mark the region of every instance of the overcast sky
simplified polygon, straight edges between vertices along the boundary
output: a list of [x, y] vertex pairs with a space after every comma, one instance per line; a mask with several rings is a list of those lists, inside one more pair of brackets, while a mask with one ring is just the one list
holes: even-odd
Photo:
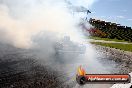
[[89, 8], [93, 13], [88, 15], [90, 16], [88, 17], [91, 17], [107, 21], [115, 22], [125, 26], [131, 26], [132, 28], [132, 0], [72, 0], [72, 3], [73, 1], [75, 5], [79, 5], [77, 4], [83, 5], [87, 7], [89, 7]]

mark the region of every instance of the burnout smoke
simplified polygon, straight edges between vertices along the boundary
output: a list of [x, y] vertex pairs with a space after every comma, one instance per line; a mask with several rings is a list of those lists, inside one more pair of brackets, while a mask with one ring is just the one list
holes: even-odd
[[[56, 52], [54, 48], [55, 44], [59, 41], [66, 35], [66, 36], [70, 36], [71, 40], [71, 41], [75, 41], [80, 43], [84, 42], [82, 38], [83, 36], [79, 30], [80, 30], [77, 26], [79, 20], [74, 18], [67, 7], [67, 5], [64, 0], [16, 0], [0, 0], [0, 42], [10, 44], [18, 48], [31, 49], [38, 49], [39, 51], [37, 53], [40, 58], [46, 60], [47, 62], [54, 61], [55, 56]], [[79, 58], [80, 62], [91, 63], [88, 65], [97, 64], [101, 66], [102, 67], [98, 61], [94, 61], [97, 59], [94, 59], [95, 51], [91, 46], [89, 43], [87, 46], [87, 52], [84, 56], [76, 58], [70, 57], [70, 56], [65, 58], [68, 58], [70, 63], [70, 59], [74, 59], [74, 63]], [[90, 68], [96, 68], [98, 67], [94, 66]], [[89, 2], [92, 3], [94, 2]]]
[[[1, 0], [0, 11], [0, 26], [1, 36], [2, 34], [0, 41], [11, 44], [17, 47], [22, 48], [29, 48], [35, 43], [32, 41], [32, 37], [37, 35], [38, 33], [43, 32], [51, 32], [55, 34], [51, 37], [58, 36], [59, 34], [59, 38], [62, 35], [68, 35], [72, 37], [72, 35], [74, 35], [73, 37], [77, 35], [75, 24], [76, 22], [71, 15], [66, 7], [66, 5], [63, 1], [59, 0], [55, 0], [58, 2], [56, 2], [53, 0], [44, 0], [46, 1], [40, 0], [28, 0], [24, 1], [20, 0], [11, 0], [13, 1], [7, 0]], [[51, 3], [52, 1], [52, 5]]]

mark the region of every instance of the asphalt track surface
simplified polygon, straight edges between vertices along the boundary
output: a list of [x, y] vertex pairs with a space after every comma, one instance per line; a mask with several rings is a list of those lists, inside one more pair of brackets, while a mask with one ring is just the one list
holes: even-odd
[[[80, 65], [85, 65], [87, 68], [87, 63], [84, 64], [85, 60], [84, 62], [77, 61], [77, 62], [74, 61], [73, 63], [72, 61], [64, 63], [58, 63], [60, 62], [54, 63], [45, 63], [45, 61], [40, 60], [36, 59], [36, 57], [30, 53], [30, 51], [22, 49], [18, 49], [8, 45], [1, 44], [0, 47], [0, 88], [109, 88], [113, 85], [111, 84], [87, 84], [83, 86], [78, 85], [76, 81], [76, 75], [77, 67]], [[93, 68], [97, 66], [91, 65], [88, 65], [90, 69], [87, 71], [91, 72], [90, 71], [94, 73], [95, 72], [99, 69], [101, 70], [104, 69], [106, 70], [106, 68], [99, 67], [95, 69]], [[108, 61], [108, 63], [105, 63], [105, 64], [109, 64], [110, 66], [114, 66]], [[103, 61], [102, 64], [104, 64], [104, 63]], [[107, 68], [108, 70], [109, 68], [109, 67]], [[101, 58], [100, 56], [99, 58]]]
[[126, 42], [122, 42], [110, 41], [100, 40], [90, 39], [87, 41], [92, 42], [97, 42], [106, 43], [110, 43], [123, 44], [132, 44], [132, 43]]

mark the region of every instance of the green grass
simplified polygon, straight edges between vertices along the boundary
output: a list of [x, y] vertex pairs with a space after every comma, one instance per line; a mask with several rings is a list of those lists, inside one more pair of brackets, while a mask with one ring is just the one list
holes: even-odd
[[113, 39], [105, 38], [95, 37], [89, 36], [91, 37], [87, 37], [90, 39], [101, 40], [109, 41], [122, 42], [128, 42], [124, 40]]
[[113, 43], [107, 43], [95, 42], [90, 42], [93, 44], [99, 45], [112, 48], [120, 49], [126, 51], [131, 51], [132, 53], [132, 44], [125, 44]]

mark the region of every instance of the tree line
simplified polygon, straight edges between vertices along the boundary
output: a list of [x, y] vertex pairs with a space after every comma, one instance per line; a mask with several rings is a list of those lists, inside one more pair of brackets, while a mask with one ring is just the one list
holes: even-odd
[[94, 28], [90, 28], [89, 32], [91, 35], [92, 36], [104, 38], [116, 39], [115, 38], [119, 40], [123, 40], [132, 42], [132, 28], [127, 26], [122, 26], [119, 24], [108, 22], [103, 21], [90, 18], [89, 21], [89, 22], [93, 27]]

